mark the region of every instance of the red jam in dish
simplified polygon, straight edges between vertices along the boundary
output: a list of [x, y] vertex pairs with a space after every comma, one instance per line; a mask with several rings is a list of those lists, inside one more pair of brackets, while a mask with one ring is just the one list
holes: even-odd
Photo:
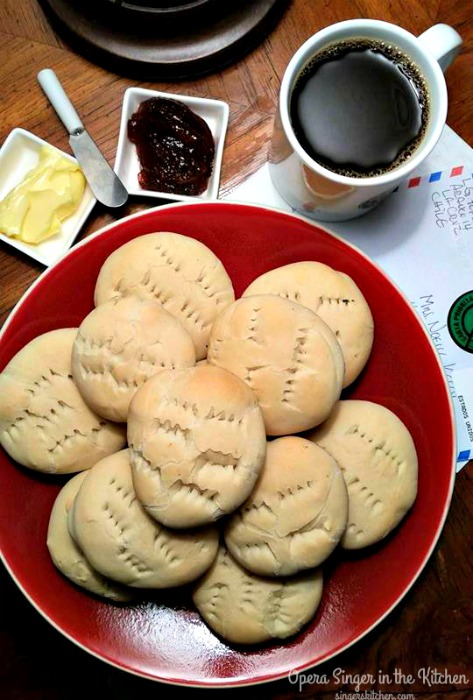
[[172, 99], [157, 97], [143, 101], [128, 122], [128, 137], [136, 146], [141, 169], [137, 179], [142, 189], [186, 195], [198, 195], [206, 190], [214, 161], [215, 145], [211, 132], [206, 122], [183, 103]]

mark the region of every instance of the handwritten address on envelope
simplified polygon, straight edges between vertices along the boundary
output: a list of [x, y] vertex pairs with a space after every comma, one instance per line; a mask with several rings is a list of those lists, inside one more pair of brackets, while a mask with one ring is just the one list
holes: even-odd
[[[440, 140], [419, 171], [415, 173], [378, 207], [357, 219], [340, 223], [329, 223], [327, 227], [358, 247], [383, 268], [410, 300], [425, 325], [443, 366], [455, 410], [457, 446], [457, 470], [473, 456], [473, 149], [446, 125]], [[229, 199], [264, 204], [288, 210], [288, 206], [271, 185], [267, 164], [230, 194]]]
[[460, 466], [473, 457], [473, 177], [473, 161], [471, 166], [452, 166], [413, 178], [392, 195], [379, 209], [358, 220], [330, 225], [334, 230], [368, 254], [394, 279], [410, 300], [425, 325], [442, 364], [454, 406], [457, 430], [457, 461]]

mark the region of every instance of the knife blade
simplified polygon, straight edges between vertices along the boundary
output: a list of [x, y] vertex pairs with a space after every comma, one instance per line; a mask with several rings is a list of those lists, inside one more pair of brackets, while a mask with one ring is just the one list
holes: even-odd
[[42, 88], [70, 135], [69, 142], [75, 156], [84, 173], [85, 177], [97, 200], [111, 208], [119, 207], [125, 204], [128, 198], [128, 192], [99, 149], [86, 130], [81, 120], [53, 70], [49, 69], [43, 69], [38, 73], [37, 78]]

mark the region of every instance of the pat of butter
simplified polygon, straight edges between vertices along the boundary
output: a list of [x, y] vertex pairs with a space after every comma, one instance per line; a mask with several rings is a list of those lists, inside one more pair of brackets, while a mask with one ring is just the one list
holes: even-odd
[[51, 148], [42, 147], [38, 165], [26, 174], [25, 178], [0, 202], [0, 231], [8, 236], [17, 238], [27, 243], [37, 244], [59, 232], [61, 228], [61, 222], [74, 212], [82, 199], [85, 188], [85, 178], [79, 166]]

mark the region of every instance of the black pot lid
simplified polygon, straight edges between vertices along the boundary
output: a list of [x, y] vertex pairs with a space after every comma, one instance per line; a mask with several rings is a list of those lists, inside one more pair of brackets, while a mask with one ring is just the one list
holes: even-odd
[[39, 0], [55, 28], [72, 47], [87, 58], [116, 73], [142, 79], [183, 79], [214, 71], [237, 60], [261, 41], [275, 25], [291, 0], [163, 0], [156, 2], [149, 0]]

